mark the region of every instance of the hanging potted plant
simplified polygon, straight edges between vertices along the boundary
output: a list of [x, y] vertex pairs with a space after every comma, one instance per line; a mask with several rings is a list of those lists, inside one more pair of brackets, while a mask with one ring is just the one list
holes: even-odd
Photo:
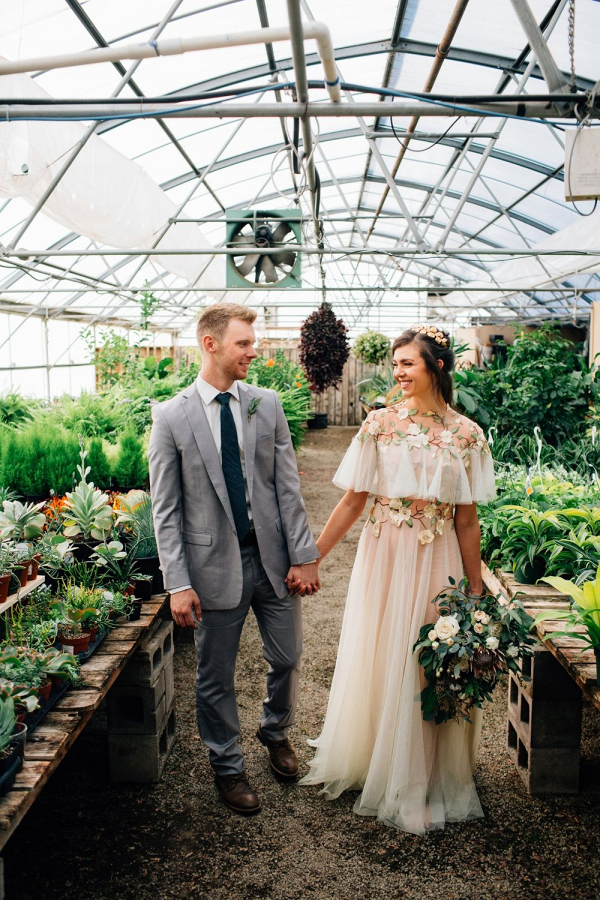
[[378, 365], [384, 362], [389, 362], [391, 357], [391, 346], [390, 339], [382, 333], [371, 331], [365, 332], [356, 339], [353, 346], [353, 353], [356, 358], [367, 364]]
[[600, 686], [600, 564], [594, 580], [586, 581], [580, 586], [571, 581], [558, 577], [549, 577], [541, 579], [557, 590], [570, 596], [574, 602], [569, 610], [545, 610], [538, 614], [534, 622], [536, 626], [546, 620], [558, 620], [563, 624], [560, 629], [544, 636], [544, 641], [562, 637], [575, 638], [583, 642], [584, 646], [581, 651], [593, 650], [596, 662], [596, 680]]
[[[341, 319], [337, 319], [331, 305], [324, 301], [319, 308], [306, 319], [301, 328], [300, 351], [300, 362], [305, 371], [312, 390], [317, 396], [317, 407], [319, 407], [323, 393], [327, 388], [337, 386], [342, 377], [344, 366], [350, 353], [347, 335], [348, 330]], [[308, 421], [309, 428], [327, 428], [327, 414], [318, 410]]]

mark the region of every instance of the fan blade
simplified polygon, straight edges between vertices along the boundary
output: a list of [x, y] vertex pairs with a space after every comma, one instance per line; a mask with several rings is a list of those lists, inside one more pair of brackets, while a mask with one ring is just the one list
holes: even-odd
[[273, 283], [278, 281], [278, 277], [277, 272], [275, 266], [273, 262], [273, 258], [269, 256], [264, 256], [262, 262], [262, 272], [264, 273], [266, 281]]
[[[283, 264], [288, 266], [293, 267], [296, 259], [296, 252], [289, 250], [284, 252], [278, 253], [273, 257], [277, 265]], [[281, 246], [286, 246], [284, 245], [278, 245]]]
[[248, 254], [240, 265], [237, 265], [238, 272], [243, 276], [247, 276], [250, 272], [256, 265], [260, 258], [260, 254]]
[[285, 236], [292, 231], [292, 228], [288, 222], [282, 221], [278, 226], [274, 232], [273, 237], [274, 242], [278, 242], [282, 241]]
[[254, 239], [253, 235], [245, 235], [241, 232], [238, 232], [235, 236], [230, 243], [237, 244], [254, 245]]

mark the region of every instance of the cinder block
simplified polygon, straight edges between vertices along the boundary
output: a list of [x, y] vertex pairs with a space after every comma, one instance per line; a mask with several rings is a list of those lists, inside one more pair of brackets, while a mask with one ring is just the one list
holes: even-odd
[[166, 711], [170, 705], [166, 699], [166, 685], [165, 670], [163, 669], [152, 687], [128, 683], [121, 683], [120, 679], [113, 687], [107, 697], [107, 716], [109, 732], [117, 734], [158, 734], [163, 727]]
[[169, 710], [161, 732], [155, 735], [129, 735], [109, 734], [109, 759], [111, 780], [119, 782], [128, 781], [141, 783], [156, 782], [160, 780], [175, 739], [175, 711], [174, 707]]
[[572, 699], [553, 701], [531, 696], [527, 690], [521, 687], [515, 677], [511, 673], [509, 683], [509, 703], [508, 707], [509, 717], [513, 722], [526, 746], [533, 748], [579, 748], [581, 739], [582, 703], [582, 695], [579, 689]]
[[120, 676], [119, 682], [149, 686], [154, 684], [165, 667], [172, 658], [174, 653], [173, 632], [173, 624], [169, 622], [159, 622], [158, 626], [152, 634], [147, 638], [142, 646], [135, 652]]
[[581, 691], [569, 674], [546, 647], [540, 644], [535, 647], [533, 656], [521, 658], [520, 666], [524, 676], [529, 676], [530, 680], [524, 683], [523, 688], [533, 699], [561, 701], [569, 701], [581, 697]]
[[166, 703], [168, 708], [169, 707], [174, 697], [174, 674], [173, 659], [171, 658], [166, 666], [164, 670]]
[[579, 777], [580, 757], [579, 748], [528, 748], [520, 738], [514, 723], [509, 720], [507, 740], [508, 751], [529, 793], [533, 795], [542, 794], [576, 794], [579, 790]]

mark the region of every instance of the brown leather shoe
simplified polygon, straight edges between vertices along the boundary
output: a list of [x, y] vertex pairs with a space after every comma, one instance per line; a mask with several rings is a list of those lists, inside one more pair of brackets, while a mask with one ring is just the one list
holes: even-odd
[[233, 812], [249, 815], [260, 812], [261, 804], [258, 795], [249, 784], [245, 772], [233, 774], [221, 775], [215, 772], [215, 781], [224, 802]]
[[259, 726], [256, 736], [264, 746], [268, 749], [271, 766], [275, 773], [285, 778], [294, 778], [298, 775], [299, 769], [298, 760], [294, 749], [288, 739], [276, 740], [268, 739]]

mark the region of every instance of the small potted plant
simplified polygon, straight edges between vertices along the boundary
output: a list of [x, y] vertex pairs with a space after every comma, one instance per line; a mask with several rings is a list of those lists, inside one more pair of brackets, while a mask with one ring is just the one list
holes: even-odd
[[535, 626], [547, 620], [559, 620], [563, 627], [544, 636], [544, 641], [562, 637], [575, 638], [583, 642], [582, 652], [593, 650], [596, 662], [596, 680], [600, 685], [600, 564], [594, 579], [585, 582], [580, 586], [571, 581], [558, 577], [549, 577], [541, 579], [557, 590], [570, 596], [573, 602], [570, 610], [544, 610], [537, 615], [534, 622]]
[[99, 615], [96, 607], [80, 608], [75, 608], [69, 605], [63, 600], [55, 600], [50, 606], [57, 613], [59, 625], [58, 637], [64, 652], [74, 655], [87, 652], [89, 648], [92, 632], [88, 626]]
[[16, 567], [16, 558], [14, 552], [5, 544], [0, 544], [0, 603], [6, 602], [8, 596], [9, 588], [13, 573]]
[[16, 500], [6, 500], [2, 504], [3, 508], [0, 512], [0, 540], [24, 541], [29, 542], [37, 540], [41, 537], [43, 528], [46, 523], [46, 518], [44, 513], [40, 511], [45, 503], [31, 504], [23, 504]]
[[14, 702], [11, 697], [0, 698], [0, 796], [4, 796], [13, 786], [16, 776], [21, 768], [23, 760], [14, 737], [16, 722]]
[[109, 588], [133, 595], [142, 589], [142, 595], [139, 600], [150, 599], [152, 576], [142, 574], [139, 569], [139, 562], [136, 558], [132, 549], [127, 552], [123, 543], [117, 539], [107, 543], [99, 545], [92, 557], [92, 561], [98, 566], [103, 568], [103, 582]]

